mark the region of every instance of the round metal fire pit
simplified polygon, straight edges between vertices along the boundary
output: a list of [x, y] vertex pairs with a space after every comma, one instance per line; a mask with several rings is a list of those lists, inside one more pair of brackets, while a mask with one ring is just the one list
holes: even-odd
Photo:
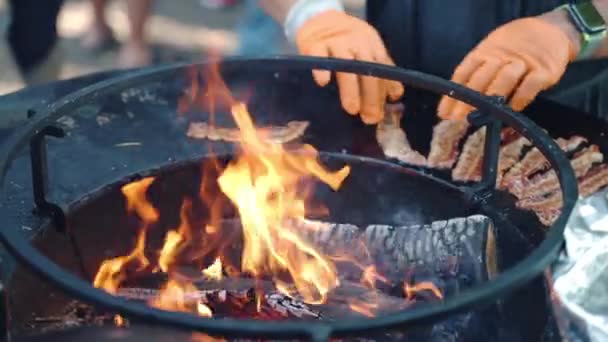
[[[348, 221], [348, 206], [364, 213], [353, 220], [365, 225], [366, 214], [375, 223], [398, 223], [395, 214], [386, 210], [390, 205], [404, 207], [411, 203], [420, 217], [409, 223], [446, 219], [458, 215], [484, 214], [494, 220], [499, 236], [511, 236], [511, 231], [526, 235], [526, 219], [522, 219], [509, 201], [494, 190], [501, 127], [509, 126], [530, 140], [543, 154], [557, 172], [564, 201], [560, 216], [545, 234], [535, 231], [529, 239], [533, 250], [523, 258], [514, 257], [496, 277], [439, 302], [373, 318], [318, 322], [271, 322], [229, 319], [206, 319], [183, 313], [164, 311], [116, 297], [94, 287], [86, 280], [67, 271], [37, 249], [17, 227], [2, 226], [0, 237], [7, 248], [28, 268], [76, 298], [144, 322], [226, 336], [277, 338], [305, 338], [323, 342], [332, 337], [349, 336], [395, 328], [406, 329], [417, 324], [434, 322], [460, 311], [497, 300], [537, 277], [555, 258], [563, 243], [562, 233], [577, 196], [576, 179], [568, 161], [551, 138], [527, 118], [506, 108], [499, 99], [489, 98], [447, 81], [417, 72], [391, 67], [350, 61], [291, 57], [267, 59], [230, 59], [219, 62], [220, 73], [237, 98], [250, 102], [254, 120], [262, 125], [278, 120], [307, 118], [311, 123], [312, 131], [306, 140], [321, 151], [323, 157], [333, 161], [359, 163], [365, 168], [391, 168], [386, 179], [370, 177], [379, 171], [366, 170], [371, 190], [364, 187], [369, 202], [376, 184], [378, 191], [393, 191], [381, 202], [381, 193], [366, 213], [365, 204], [349, 199], [339, 211], [340, 220]], [[313, 68], [370, 75], [402, 82], [409, 93], [417, 90], [450, 95], [479, 109], [468, 118], [472, 125], [487, 126], [485, 161], [482, 181], [472, 185], [453, 184], [438, 172], [394, 163], [380, 156], [370, 137], [370, 129], [341, 111], [335, 86], [320, 88], [313, 84], [310, 72]], [[107, 156], [116, 153], [116, 159], [125, 161], [124, 172], [110, 162], [112, 169], [70, 196], [55, 198], [47, 192], [45, 135], [60, 137], [65, 133], [55, 125], [62, 116], [85, 115], [89, 106], [106, 106], [109, 110], [129, 100], [130, 90], [149, 86], [159, 93], [153, 96], [147, 93], [137, 95], [165, 99], [155, 104], [165, 109], [179, 107], [178, 100], [191, 85], [186, 76], [197, 70], [209, 69], [209, 64], [195, 65], [172, 65], [136, 72], [90, 86], [68, 96], [35, 114], [29, 123], [6, 143], [0, 155], [0, 177], [4, 181], [14, 161], [19, 159], [22, 148], [30, 143], [34, 196], [39, 216], [51, 219], [50, 224], [60, 229], [82, 229], [86, 225], [74, 219], [100, 196], [138, 176], [162, 172], [176, 163], [204, 158], [205, 149], [188, 147], [181, 156], [164, 158], [164, 146], [171, 152], [176, 127], [166, 127], [167, 135], [158, 138], [155, 157], [145, 161], [135, 153], [127, 157], [110, 149], [98, 152]], [[87, 178], [87, 163], [98, 165], [93, 151], [87, 151], [76, 142], [74, 148], [77, 152], [65, 155], [68, 163], [81, 162], [83, 173], [68, 180], [56, 172], [50, 172], [48, 184], [67, 182], [64, 187], [77, 189], [80, 181]], [[158, 125], [152, 114], [146, 124], [132, 126], [133, 137], [145, 133], [147, 124]], [[214, 145], [213, 151], [230, 154], [233, 150], [227, 145]], [[280, 111], [283, 115], [257, 117], [255, 113]], [[49, 164], [60, 164], [66, 160], [50, 159]], [[122, 147], [135, 142], [115, 141]], [[175, 114], [178, 123], [189, 119]], [[391, 188], [391, 184], [403, 186], [403, 193], [397, 188]], [[88, 153], [89, 159], [78, 156], [79, 152]], [[504, 212], [509, 205], [513, 215]], [[385, 183], [394, 176], [395, 183]], [[386, 222], [381, 222], [383, 217], [392, 217]], [[348, 198], [357, 195], [353, 189]], [[204, 72], [200, 86], [204, 88]], [[334, 200], [337, 208], [342, 200]], [[103, 136], [91, 138], [103, 140]]]

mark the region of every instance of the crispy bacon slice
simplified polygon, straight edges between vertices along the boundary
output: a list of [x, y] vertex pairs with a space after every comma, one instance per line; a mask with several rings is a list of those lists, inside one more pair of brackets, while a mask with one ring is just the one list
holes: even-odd
[[434, 127], [428, 159], [427, 166], [431, 168], [448, 169], [454, 165], [458, 156], [458, 149], [460, 141], [464, 137], [469, 125], [465, 120], [459, 121], [443, 120]]
[[[495, 184], [500, 184], [505, 173], [508, 170], [516, 164], [520, 160], [520, 156], [524, 148], [531, 145], [531, 143], [526, 137], [520, 136], [509, 142], [501, 147], [499, 155], [499, 159], [497, 171], [497, 183]], [[507, 140], [507, 138], [503, 138], [503, 141]]]
[[[537, 175], [529, 182], [524, 182], [526, 185], [512, 192], [517, 198], [532, 197], [538, 197], [554, 191], [559, 190], [559, 181], [556, 173], [553, 169], [542, 174]], [[571, 165], [577, 178], [583, 177], [591, 169], [592, 165], [603, 161], [603, 155], [600, 151], [598, 145], [592, 145], [577, 153], [571, 161]]]
[[401, 127], [401, 120], [404, 108], [402, 104], [387, 104], [385, 108], [385, 113], [384, 120], [377, 125], [376, 132], [376, 138], [386, 157], [393, 158], [405, 163], [415, 165], [422, 166], [426, 165], [426, 158], [418, 152], [412, 149], [405, 132]]
[[[520, 162], [515, 164], [504, 176], [500, 185], [500, 189], [507, 189], [512, 193], [522, 193], [525, 186], [526, 178], [534, 173], [545, 169], [550, 165], [543, 155], [537, 148], [533, 148], [528, 152]], [[556, 141], [559, 147], [566, 153], [571, 152], [587, 141], [584, 137], [574, 136], [568, 139], [558, 138]]]
[[559, 216], [561, 212], [560, 210], [545, 210], [541, 211], [535, 212], [541, 223], [546, 226], [551, 226]]
[[[204, 122], [192, 122], [189, 126], [186, 136], [197, 139], [207, 139], [213, 141], [238, 142], [240, 138], [239, 128], [231, 128], [217, 127]], [[309, 121], [290, 121], [284, 126], [276, 126], [260, 128], [258, 132], [264, 139], [270, 142], [281, 144], [290, 142], [302, 136], [309, 125]]]
[[527, 209], [537, 211], [543, 211], [557, 209], [561, 209], [562, 205], [562, 197], [560, 191], [557, 191], [545, 197], [540, 196], [538, 197], [530, 197], [519, 200], [516, 204], [519, 208]]
[[[535, 211], [541, 222], [546, 225], [551, 225], [559, 215], [563, 204], [562, 199], [561, 191], [556, 191], [546, 197], [526, 198], [517, 202], [518, 207]], [[608, 185], [608, 164], [603, 164], [592, 168], [585, 176], [579, 179], [578, 189], [580, 197], [586, 197], [593, 194], [602, 188]]]
[[480, 179], [481, 164], [483, 159], [483, 154], [486, 132], [486, 128], [484, 127], [479, 129], [467, 138], [457, 163], [455, 167], [452, 171], [452, 179], [459, 181], [476, 181]]
[[[501, 133], [501, 141], [504, 145], [500, 148], [497, 172], [497, 185], [501, 180], [504, 172], [510, 168], [519, 161], [519, 158], [524, 147], [529, 146], [531, 142], [511, 128], [505, 128]], [[465, 143], [461, 157], [465, 154], [465, 148], [469, 146], [468, 154], [474, 153], [475, 157], [474, 165], [464, 165], [459, 161], [453, 172], [453, 179], [461, 181], [476, 181], [481, 180], [483, 164], [483, 155], [485, 144], [485, 132], [482, 138], [478, 140], [481, 137], [472, 135]], [[469, 160], [473, 161], [469, 155]]]

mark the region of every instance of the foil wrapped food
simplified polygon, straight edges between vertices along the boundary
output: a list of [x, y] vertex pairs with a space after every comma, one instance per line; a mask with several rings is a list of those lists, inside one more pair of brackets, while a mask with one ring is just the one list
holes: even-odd
[[560, 257], [552, 268], [554, 306], [559, 327], [563, 337], [568, 340], [608, 341], [608, 189], [604, 189], [589, 197], [579, 200], [568, 222], [565, 232], [566, 246]]

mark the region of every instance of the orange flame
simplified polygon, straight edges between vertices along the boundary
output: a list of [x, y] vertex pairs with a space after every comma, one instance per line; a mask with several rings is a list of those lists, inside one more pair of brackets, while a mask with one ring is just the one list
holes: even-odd
[[127, 200], [127, 211], [130, 213], [135, 212], [145, 223], [150, 224], [156, 222], [159, 217], [158, 211], [147, 201], [146, 196], [147, 190], [154, 180], [154, 177], [147, 177], [138, 181], [130, 183], [122, 187], [122, 192]]
[[314, 176], [337, 190], [351, 169], [347, 166], [337, 172], [326, 171], [318, 162], [316, 150], [311, 146], [306, 146], [296, 153], [288, 153], [281, 145], [264, 142], [257, 134], [250, 116], [244, 104], [238, 103], [232, 107], [232, 114], [240, 130], [242, 152], [238, 159], [230, 164], [217, 180], [221, 189], [237, 207], [243, 228], [244, 244], [242, 259], [242, 270], [257, 276], [272, 274], [277, 276], [284, 271], [288, 271], [299, 293], [306, 303], [324, 303], [327, 293], [339, 284], [338, 278], [333, 263], [303, 240], [289, 226], [289, 219], [303, 219], [305, 214], [305, 199], [299, 197], [297, 189], [300, 182], [310, 176]]
[[195, 313], [205, 317], [211, 317], [212, 313], [211, 309], [199, 300], [192, 299], [191, 293], [195, 293], [199, 290], [191, 283], [186, 281], [181, 282], [174, 279], [169, 279], [159, 293], [157, 297], [150, 301], [149, 305], [166, 310], [175, 311]]
[[[353, 298], [350, 300], [349, 307], [354, 311], [369, 317], [375, 317], [379, 308], [378, 299], [378, 295], [376, 292], [372, 292], [371, 296], [364, 301], [357, 298]], [[360, 281], [362, 285], [370, 289], [376, 289], [376, 282], [379, 281], [387, 283], [389, 281], [385, 277], [378, 273], [374, 264], [364, 268]]]
[[134, 249], [129, 255], [103, 261], [96, 275], [93, 283], [95, 287], [103, 289], [110, 293], [116, 293], [117, 290], [122, 282], [126, 280], [127, 276], [126, 271], [126, 266], [136, 260], [139, 264], [139, 269], [145, 268], [150, 264], [144, 254], [145, 244], [145, 230], [139, 230], [136, 246]]
[[427, 291], [431, 291], [437, 299], [443, 299], [444, 297], [441, 291], [437, 287], [437, 286], [430, 282], [422, 282], [417, 284], [411, 285], [405, 282], [403, 287], [406, 298], [413, 299], [418, 292]]
[[[309, 304], [324, 304], [330, 292], [340, 284], [335, 262], [342, 261], [352, 263], [362, 270], [361, 285], [374, 290], [378, 281], [389, 283], [387, 279], [378, 273], [364, 244], [356, 252], [365, 254], [366, 261], [356, 260], [345, 251], [345, 256], [323, 254], [300, 236], [300, 222], [313, 211], [326, 212], [325, 208], [312, 206], [308, 201], [311, 187], [303, 187], [306, 182], [317, 180], [337, 191], [350, 173], [349, 165], [333, 173], [320, 164], [317, 150], [313, 146], [305, 145], [289, 150], [280, 144], [264, 139], [264, 131], [256, 128], [245, 104], [234, 100], [219, 74], [218, 66], [214, 65], [202, 75], [207, 82], [204, 87], [199, 81], [201, 74], [195, 69], [190, 70], [191, 86], [187, 95], [178, 101], [179, 112], [183, 113], [192, 105], [199, 105], [212, 112], [217, 108], [229, 107], [233, 118], [239, 130], [239, 155], [222, 171], [218, 160], [203, 165], [203, 176], [198, 196], [208, 211], [207, 222], [196, 227], [191, 220], [192, 202], [185, 198], [181, 206], [179, 226], [166, 232], [153, 272], [159, 271], [167, 274], [169, 278], [149, 305], [166, 310], [186, 312], [205, 317], [213, 317], [213, 311], [201, 298], [193, 295], [199, 291], [192, 281], [177, 277], [176, 266], [183, 261], [193, 262], [199, 267], [210, 256], [215, 256], [215, 262], [200, 271], [206, 280], [218, 280], [240, 273], [222, 253], [226, 230], [222, 230], [222, 197], [207, 190], [219, 188], [237, 208], [242, 228], [243, 244], [241, 259], [241, 271], [258, 278], [271, 277], [277, 290], [289, 296], [296, 297]], [[147, 191], [155, 180], [151, 176], [121, 187], [126, 200], [128, 213], [139, 217], [142, 222], [134, 249], [128, 255], [102, 261], [93, 285], [114, 294], [127, 278], [129, 268], [136, 264], [138, 271], [149, 268], [150, 263], [145, 254], [146, 234], [149, 226], [159, 221], [159, 211], [146, 199]], [[376, 316], [379, 307], [377, 293], [373, 291], [366, 299], [352, 298], [348, 302], [352, 310], [368, 316]], [[443, 294], [431, 283], [403, 284], [405, 296], [410, 299], [419, 291], [429, 291], [442, 300]], [[261, 312], [263, 293], [256, 287], [256, 308]], [[193, 334], [193, 340], [221, 341], [203, 334]], [[119, 315], [113, 317], [117, 326], [125, 324], [125, 320]], [[309, 225], [304, 228], [321, 229]], [[215, 118], [211, 117], [209, 124], [213, 124]]]
[[119, 327], [123, 327], [127, 326], [127, 322], [122, 316], [117, 314], [118, 315], [114, 315], [113, 320], [115, 326]]
[[169, 268], [176, 260], [182, 250], [191, 239], [190, 227], [187, 215], [187, 212], [191, 210], [192, 204], [188, 199], [185, 199], [182, 204], [180, 212], [180, 224], [177, 230], [172, 230], [168, 231], [165, 237], [165, 241], [160, 251], [158, 261], [158, 265], [161, 270], [166, 273], [169, 272]]
[[223, 276], [222, 271], [222, 264], [220, 258], [216, 258], [215, 262], [205, 269], [202, 272], [204, 276], [211, 280], [221, 280]]

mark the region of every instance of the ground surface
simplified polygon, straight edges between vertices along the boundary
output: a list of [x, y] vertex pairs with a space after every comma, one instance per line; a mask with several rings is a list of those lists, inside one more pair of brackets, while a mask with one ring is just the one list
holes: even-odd
[[[198, 0], [163, 1], [159, 0], [155, 3], [154, 13], [149, 22], [149, 40], [154, 45], [155, 60], [160, 63], [178, 60], [204, 58], [205, 53], [212, 50], [228, 55], [237, 48], [239, 38], [234, 29], [244, 13], [245, 6], [240, 5], [229, 10], [211, 11], [201, 7]], [[116, 50], [95, 54], [83, 50], [80, 44], [80, 38], [87, 28], [91, 16], [88, 0], [67, 0], [62, 10], [58, 23], [62, 46], [65, 50], [65, 61], [59, 78], [63, 79], [96, 71], [115, 68], [115, 58]], [[4, 38], [9, 12], [7, 0], [0, 0], [0, 59], [0, 95], [19, 89], [23, 84], [14, 66]], [[119, 39], [124, 38], [128, 32], [124, 1], [115, 0], [109, 3], [107, 14], [110, 23]], [[359, 0], [345, 1], [351, 10], [359, 10], [363, 1]]]

